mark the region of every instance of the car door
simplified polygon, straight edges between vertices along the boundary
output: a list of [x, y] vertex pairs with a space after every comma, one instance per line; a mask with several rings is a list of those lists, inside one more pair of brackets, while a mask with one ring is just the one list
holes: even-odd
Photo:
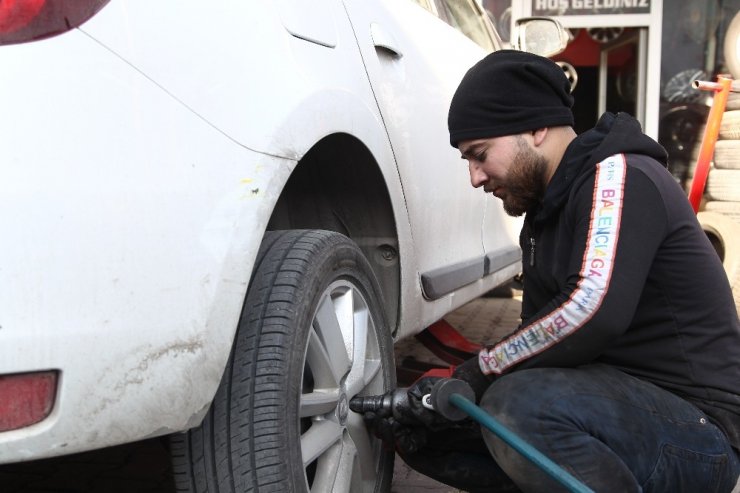
[[447, 128], [447, 115], [451, 97], [466, 70], [486, 54], [484, 50], [431, 13], [409, 0], [381, 0], [370, 5], [366, 0], [346, 0], [345, 5], [357, 37], [360, 50], [392, 145], [405, 198], [413, 239], [413, 247], [425, 297], [435, 299], [482, 277], [483, 246], [481, 232], [486, 206], [484, 193], [471, 187], [466, 165], [458, 151], [450, 146]]

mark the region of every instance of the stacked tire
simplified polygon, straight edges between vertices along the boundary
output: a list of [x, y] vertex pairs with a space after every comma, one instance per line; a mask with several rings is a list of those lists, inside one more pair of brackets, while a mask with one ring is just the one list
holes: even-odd
[[703, 211], [698, 213], [697, 217], [704, 231], [721, 260], [731, 286], [735, 301], [736, 308], [740, 314], [740, 244], [737, 239], [740, 238], [740, 224], [725, 215], [715, 212], [707, 211]]
[[[710, 170], [706, 186], [706, 199], [705, 210], [720, 213], [740, 222], [740, 92], [731, 92], [729, 96], [719, 131], [719, 138], [715, 144], [714, 157], [714, 167]], [[734, 91], [740, 91], [740, 80], [734, 80], [732, 86]]]
[[720, 125], [719, 138], [715, 144], [714, 157], [714, 166], [710, 170], [706, 186], [704, 210], [698, 214], [699, 221], [721, 259], [734, 293], [736, 307], [740, 310], [740, 120], [740, 12], [731, 21], [725, 34], [724, 47], [726, 65], [734, 79], [732, 86], [733, 91], [729, 94], [724, 114]]
[[[705, 200], [703, 211], [699, 213], [699, 219], [705, 232], [712, 242], [723, 263], [734, 294], [736, 306], [740, 313], [740, 248], [737, 243], [740, 238], [740, 93], [730, 93], [720, 127], [719, 138], [715, 144], [713, 166], [709, 172], [705, 192]], [[740, 90], [740, 80], [733, 80], [733, 90]]]

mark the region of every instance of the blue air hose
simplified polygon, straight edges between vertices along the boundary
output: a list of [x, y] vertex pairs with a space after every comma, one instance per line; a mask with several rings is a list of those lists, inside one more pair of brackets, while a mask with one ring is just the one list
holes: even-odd
[[576, 493], [595, 493], [590, 488], [578, 480], [543, 454], [515, 434], [498, 421], [462, 395], [457, 393], [453, 393], [448, 396], [450, 402], [501, 439], [515, 450], [569, 490]]

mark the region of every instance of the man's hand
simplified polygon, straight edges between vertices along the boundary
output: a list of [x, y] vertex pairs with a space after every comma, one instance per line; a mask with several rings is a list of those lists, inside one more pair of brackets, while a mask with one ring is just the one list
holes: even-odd
[[[397, 400], [391, 413], [378, 413], [370, 411], [364, 413], [364, 420], [372, 434], [387, 443], [393, 443], [401, 453], [414, 453], [424, 446], [428, 440], [428, 433], [455, 427], [468, 428], [471, 421], [468, 417], [464, 422], [454, 423], [435, 411], [424, 406], [423, 401], [424, 396], [431, 393], [434, 386], [442, 377], [420, 377], [406, 392], [406, 398], [402, 402]], [[494, 379], [481, 373], [477, 357], [472, 358], [455, 368], [452, 377], [465, 381], [472, 387], [477, 403]]]
[[363, 416], [366, 426], [371, 433], [385, 443], [394, 446], [397, 450], [403, 454], [411, 454], [416, 452], [424, 446], [427, 442], [427, 428], [422, 425], [413, 425], [403, 424], [397, 420], [392, 416], [381, 416], [373, 412], [366, 412]]
[[364, 419], [367, 427], [375, 436], [387, 443], [394, 443], [397, 449], [403, 453], [413, 453], [417, 451], [427, 443], [427, 433], [441, 430], [450, 427], [453, 423], [431, 409], [424, 407], [422, 400], [425, 395], [430, 394], [435, 383], [441, 379], [440, 377], [422, 377], [407, 389], [405, 402], [399, 402], [394, 408], [392, 414], [380, 414], [373, 412], [365, 412]]
[[432, 390], [435, 384], [443, 378], [437, 377], [422, 377], [415, 382], [407, 391], [408, 399], [408, 403], [405, 409], [398, 409], [402, 414], [401, 418], [404, 423], [415, 425], [423, 425], [432, 430], [444, 429], [450, 426], [451, 422], [446, 418], [437, 412], [424, 406], [423, 401], [423, 397], [432, 393]]
[[493, 375], [485, 375], [480, 369], [478, 361], [478, 356], [476, 355], [455, 368], [452, 374], [452, 378], [456, 378], [464, 381], [468, 383], [474, 391], [476, 398], [476, 403], [480, 402], [482, 396], [494, 380]]

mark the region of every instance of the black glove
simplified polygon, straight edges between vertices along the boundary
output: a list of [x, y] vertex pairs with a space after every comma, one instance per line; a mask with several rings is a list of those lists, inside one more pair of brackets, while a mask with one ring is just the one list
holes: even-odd
[[428, 442], [427, 428], [422, 425], [408, 425], [400, 422], [391, 416], [381, 416], [373, 412], [366, 412], [363, 416], [366, 425], [373, 435], [383, 441], [386, 445], [390, 445], [394, 447], [403, 454], [411, 454], [416, 452], [424, 446]]
[[435, 383], [440, 380], [440, 377], [422, 377], [406, 390], [406, 402], [402, 405], [397, 405], [394, 410], [394, 415], [380, 415], [373, 412], [365, 412], [364, 417], [366, 425], [373, 435], [389, 444], [393, 443], [399, 451], [406, 454], [416, 452], [426, 444], [428, 439], [427, 433], [443, 430], [455, 424], [436, 412], [423, 406], [422, 401], [423, 396], [430, 393]]
[[480, 402], [481, 398], [490, 385], [496, 378], [492, 375], [485, 375], [480, 369], [478, 358], [478, 354], [456, 367], [452, 374], [452, 378], [460, 379], [468, 383], [471, 387], [476, 397], [476, 403]]
[[408, 401], [408, 405], [397, 410], [401, 415], [399, 419], [405, 423], [413, 425], [423, 425], [431, 430], [435, 431], [447, 428], [451, 426], [452, 422], [440, 414], [433, 410], [424, 407], [422, 400], [424, 395], [431, 394], [432, 389], [437, 382], [443, 378], [439, 377], [422, 377], [415, 382], [407, 389]]

